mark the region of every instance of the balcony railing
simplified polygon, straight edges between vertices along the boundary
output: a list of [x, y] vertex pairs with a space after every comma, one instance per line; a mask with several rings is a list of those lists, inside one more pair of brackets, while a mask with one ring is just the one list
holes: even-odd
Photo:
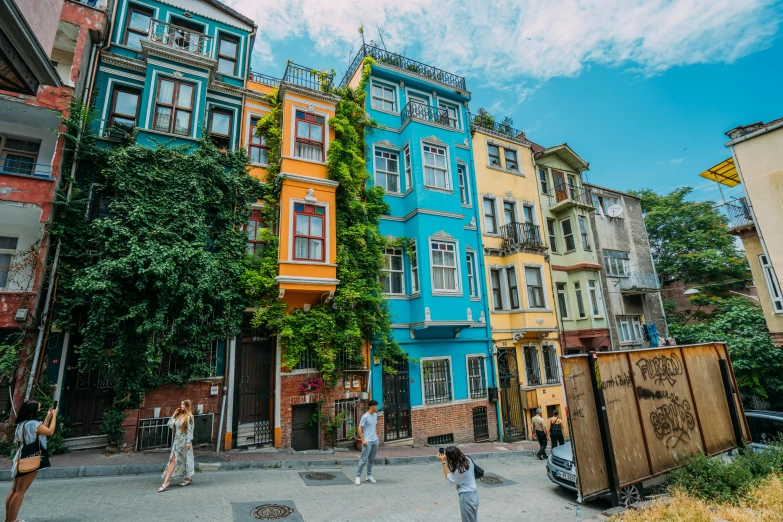
[[100, 137], [107, 140], [118, 141], [124, 141], [128, 140], [132, 137], [135, 130], [135, 126], [118, 126], [117, 125], [110, 127], [105, 127], [100, 130]]
[[531, 223], [512, 222], [505, 225], [501, 228], [501, 233], [503, 240], [503, 246], [506, 247], [520, 245], [542, 248], [544, 245], [541, 236], [539, 226]]
[[339, 87], [345, 87], [348, 83], [355, 72], [361, 65], [362, 61], [365, 57], [369, 56], [376, 60], [379, 64], [388, 65], [411, 72], [417, 75], [432, 79], [437, 82], [458, 90], [466, 91], [465, 78], [442, 70], [431, 66], [368, 44], [363, 44], [351, 64], [341, 82]]
[[629, 276], [620, 278], [620, 289], [622, 293], [630, 294], [656, 292], [660, 291], [660, 283], [657, 275], [650, 273], [642, 273], [632, 272]]
[[730, 230], [754, 224], [749, 203], [745, 197], [741, 197], [718, 206], [717, 208], [728, 220], [728, 226]]
[[558, 186], [548, 192], [550, 207], [562, 206], [579, 205], [589, 207], [594, 210], [592, 192], [591, 188], [566, 185], [558, 187]]
[[299, 65], [289, 61], [286, 67], [282, 82], [317, 91], [326, 92], [332, 92], [333, 88], [333, 84], [334, 74], [319, 71]]
[[403, 124], [409, 119], [414, 119], [426, 122], [449, 126], [449, 118], [447, 109], [434, 107], [417, 101], [411, 101], [406, 104], [401, 113], [401, 123]]
[[271, 87], [278, 87], [280, 83], [280, 80], [276, 78], [264, 74], [253, 72], [251, 72], [250, 80]]
[[470, 114], [471, 127], [484, 129], [516, 139], [525, 139], [524, 132], [520, 130], [513, 128], [506, 124], [495, 122], [494, 119], [484, 116]]
[[32, 159], [14, 159], [6, 157], [7, 158], [0, 158], [0, 174], [8, 174], [33, 177], [43, 179], [51, 179], [51, 166], [47, 164], [34, 163]]
[[211, 53], [213, 39], [211, 36], [164, 22], [160, 20], [153, 19], [150, 24], [150, 28], [149, 39], [153, 41], [158, 42], [178, 50], [209, 57]]

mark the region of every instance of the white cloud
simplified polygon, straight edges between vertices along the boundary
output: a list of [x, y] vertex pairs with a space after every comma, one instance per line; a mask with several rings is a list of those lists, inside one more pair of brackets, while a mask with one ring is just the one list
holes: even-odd
[[[673, 67], [698, 63], [730, 62], [770, 45], [781, 21], [781, 13], [776, 0], [560, 0], [327, 0], [223, 0], [254, 20], [259, 27], [255, 52], [256, 59], [266, 64], [280, 64], [286, 57], [275, 56], [275, 46], [290, 38], [308, 36], [315, 44], [315, 52], [345, 58], [359, 39], [357, 28], [363, 22], [368, 39], [377, 38], [376, 26], [382, 27], [388, 48], [450, 71], [481, 79], [482, 85], [507, 85], [510, 79], [524, 77], [542, 81], [553, 77], [574, 76], [592, 63], [623, 67], [647, 75], [657, 74]], [[519, 87], [518, 96], [524, 100], [536, 87]]]

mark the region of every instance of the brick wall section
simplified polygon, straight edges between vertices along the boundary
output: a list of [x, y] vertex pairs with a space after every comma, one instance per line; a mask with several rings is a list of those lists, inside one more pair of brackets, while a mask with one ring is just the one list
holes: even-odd
[[[212, 440], [212, 445], [216, 444], [218, 435], [220, 418], [220, 409], [223, 391], [222, 378], [193, 381], [181, 387], [173, 385], [162, 385], [147, 391], [138, 410], [126, 410], [126, 419], [124, 423], [125, 433], [124, 444], [131, 448], [135, 448], [136, 433], [138, 425], [138, 419], [150, 418], [154, 417], [154, 408], [161, 407], [160, 418], [169, 418], [185, 399], [190, 399], [193, 405], [193, 414], [198, 414], [197, 404], [204, 405], [203, 414], [214, 413]], [[219, 394], [215, 396], [210, 396], [210, 388], [214, 385], [219, 386]]]
[[[360, 387], [347, 390], [340, 384], [334, 387], [315, 393], [304, 394], [299, 391], [299, 386], [310, 377], [318, 377], [318, 372], [307, 373], [285, 374], [281, 375], [280, 402], [281, 447], [290, 447], [292, 440], [292, 407], [301, 404], [310, 404], [323, 401], [323, 414], [334, 415], [334, 401], [353, 398], [358, 398], [366, 383], [360, 383]], [[327, 440], [325, 426], [321, 426], [321, 439], [320, 444], [323, 449], [327, 446]], [[366, 409], [365, 401], [360, 401], [360, 416]]]
[[[464, 403], [439, 405], [413, 409], [411, 415], [414, 444], [418, 446], [427, 444], [428, 437], [452, 433], [454, 437], [454, 443], [472, 443], [475, 439], [473, 427], [473, 408], [483, 406], [487, 407], [487, 418], [490, 440], [498, 440], [496, 409], [495, 404], [485, 400], [479, 400]], [[383, 442], [383, 422], [382, 415], [379, 415], [378, 428], [378, 436]]]

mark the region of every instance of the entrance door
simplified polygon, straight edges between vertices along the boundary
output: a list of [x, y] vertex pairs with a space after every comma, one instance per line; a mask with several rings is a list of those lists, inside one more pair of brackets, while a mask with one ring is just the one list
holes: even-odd
[[72, 437], [78, 437], [103, 434], [100, 428], [103, 421], [104, 412], [113, 402], [113, 388], [109, 372], [108, 365], [104, 364], [99, 367], [82, 372], [78, 371], [78, 355], [77, 362], [68, 365], [72, 367], [68, 372], [65, 391], [67, 398], [67, 411], [63, 413], [70, 418], [71, 422]]
[[569, 198], [566, 190], [566, 185], [565, 178], [563, 172], [552, 170], [555, 192], [555, 198], [558, 203]]
[[319, 449], [319, 435], [320, 427], [319, 423], [310, 421], [318, 408], [318, 404], [306, 404], [300, 405], [292, 406], [292, 442], [291, 446], [293, 450], [298, 451], [314, 450]]
[[407, 359], [401, 362], [392, 365], [396, 374], [383, 374], [383, 398], [384, 426], [384, 441], [390, 441], [412, 437], [411, 426], [409, 380], [409, 369]]
[[513, 349], [509, 350], [500, 350], [497, 357], [499, 380], [499, 391], [503, 419], [504, 437], [511, 439], [520, 439], [525, 437], [525, 425], [521, 398], [519, 377], [516, 357]]
[[260, 335], [257, 331], [243, 332], [237, 352], [235, 371], [237, 384], [238, 406], [237, 446], [246, 446], [270, 444], [274, 443], [273, 407], [274, 409], [274, 381], [276, 341], [274, 337]]

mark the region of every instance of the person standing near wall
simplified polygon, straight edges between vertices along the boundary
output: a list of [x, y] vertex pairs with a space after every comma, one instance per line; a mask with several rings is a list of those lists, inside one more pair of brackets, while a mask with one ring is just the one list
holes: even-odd
[[378, 402], [370, 399], [368, 411], [361, 417], [358, 430], [359, 436], [362, 443], [362, 452], [356, 475], [355, 483], [358, 487], [361, 482], [361, 474], [366, 463], [367, 469], [366, 481], [373, 484], [377, 482], [372, 475], [373, 463], [377, 453], [379, 442], [376, 432]]
[[548, 435], [548, 430], [545, 422], [541, 415], [542, 411], [541, 408], [536, 408], [536, 414], [532, 420], [533, 427], [536, 433], [540, 448], [536, 455], [540, 460], [544, 460], [547, 456], [546, 451]]
[[167, 426], [174, 430], [170, 459], [163, 477], [164, 481], [158, 492], [163, 492], [169, 487], [171, 478], [184, 476], [185, 480], [179, 485], [183, 487], [191, 484], [195, 469], [193, 446], [194, 420], [192, 412], [192, 401], [185, 399], [174, 413]]
[[562, 420], [559, 416], [559, 412], [556, 410], [553, 411], [553, 416], [549, 418], [549, 431], [551, 442], [551, 446], [553, 449], [559, 445], [564, 445], [564, 437], [562, 427]]

